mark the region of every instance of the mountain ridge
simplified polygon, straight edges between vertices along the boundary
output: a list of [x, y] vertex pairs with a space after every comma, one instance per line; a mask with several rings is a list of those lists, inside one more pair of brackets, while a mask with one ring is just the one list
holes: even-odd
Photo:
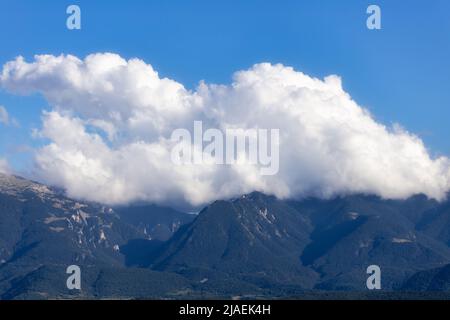
[[[48, 187], [19, 177], [0, 175], [0, 297], [4, 299], [64, 297], [109, 297], [134, 298], [157, 297], [171, 298], [188, 297], [288, 297], [319, 292], [342, 292], [346, 294], [366, 291], [366, 267], [373, 264], [381, 266], [383, 291], [393, 292], [434, 290], [448, 292], [450, 279], [445, 271], [450, 262], [450, 251], [447, 225], [450, 221], [449, 201], [439, 203], [420, 195], [403, 200], [385, 200], [371, 195], [354, 195], [325, 200], [314, 198], [299, 200], [282, 200], [256, 192], [231, 199], [214, 201], [194, 216], [168, 208], [151, 205], [112, 207], [71, 199]], [[65, 289], [65, 267], [70, 264], [78, 264], [83, 268], [84, 290], [78, 294]]]

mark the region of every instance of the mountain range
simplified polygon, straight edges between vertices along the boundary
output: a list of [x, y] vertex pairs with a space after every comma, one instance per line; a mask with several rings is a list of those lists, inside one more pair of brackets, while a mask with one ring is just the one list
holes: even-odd
[[[393, 297], [402, 297], [412, 292], [424, 297], [433, 292], [447, 298], [450, 294], [450, 201], [438, 202], [420, 194], [405, 200], [387, 200], [371, 195], [350, 195], [327, 199], [308, 198], [299, 200], [283, 200], [256, 192], [232, 199], [216, 201], [208, 205], [195, 215], [151, 204], [141, 204], [113, 207], [69, 198], [60, 190], [16, 176], [0, 174], [0, 298], [7, 299], [121, 298], [125, 299], [156, 298], [318, 298], [336, 295], [340, 297], [369, 297], [373, 294], [389, 294]], [[371, 293], [366, 287], [368, 265], [377, 265], [381, 268], [382, 293]], [[82, 290], [69, 290], [66, 286], [66, 267], [74, 264], [80, 266], [82, 273]]]

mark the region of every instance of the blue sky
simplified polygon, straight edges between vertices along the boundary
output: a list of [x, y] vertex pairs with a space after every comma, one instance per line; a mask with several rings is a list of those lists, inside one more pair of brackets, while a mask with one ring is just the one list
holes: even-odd
[[[434, 154], [450, 155], [450, 128], [448, 121], [450, 114], [450, 3], [446, 0], [420, 1], [337, 1], [333, 0], [309, 1], [110, 1], [15, 1], [0, 1], [0, 64], [21, 55], [30, 60], [34, 54], [72, 54], [82, 57], [94, 52], [115, 52], [126, 58], [138, 57], [151, 64], [161, 75], [174, 79], [193, 89], [200, 80], [218, 83], [229, 83], [233, 72], [264, 61], [289, 65], [312, 76], [322, 77], [332, 73], [342, 76], [344, 87], [359, 104], [368, 108], [378, 120], [388, 125], [398, 122], [410, 131], [419, 135]], [[30, 163], [31, 154], [25, 146], [37, 146], [45, 142], [31, 138], [31, 130], [40, 126], [40, 116], [43, 109], [50, 109], [41, 96], [19, 97], [0, 91], [0, 104], [6, 107], [11, 117], [17, 119], [19, 126], [0, 126], [0, 155], [5, 156], [17, 170], [26, 170]], [[378, 4], [382, 11], [382, 30], [372, 32], [366, 28], [366, 9], [369, 4]], [[80, 5], [82, 12], [82, 30], [71, 31], [66, 28], [66, 7], [71, 4]]]

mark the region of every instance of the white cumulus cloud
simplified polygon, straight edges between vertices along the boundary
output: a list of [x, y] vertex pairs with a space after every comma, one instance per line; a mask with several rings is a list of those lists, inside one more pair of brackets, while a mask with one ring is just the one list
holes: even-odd
[[[332, 75], [320, 80], [280, 64], [262, 63], [235, 73], [231, 84], [219, 85], [201, 82], [195, 90], [188, 90], [181, 84], [171, 79], [161, 78], [152, 66], [138, 59], [125, 60], [115, 53], [91, 54], [84, 59], [69, 55], [39, 55], [30, 63], [20, 57], [5, 64], [0, 77], [1, 86], [10, 92], [18, 94], [41, 93], [47, 100], [52, 109], [44, 112], [42, 128], [38, 134], [51, 142], [37, 151], [36, 164], [40, 177], [49, 183], [66, 188], [70, 196], [114, 204], [142, 200], [163, 203], [175, 203], [196, 205], [253, 191], [259, 191], [285, 198], [307, 196], [331, 197], [338, 194], [371, 193], [387, 198], [403, 198], [421, 192], [433, 198], [443, 199], [450, 188], [450, 161], [447, 157], [432, 158], [421, 140], [397, 125], [391, 128], [377, 122], [343, 90], [340, 77]], [[171, 160], [171, 133], [178, 128], [185, 128], [192, 131], [194, 120], [202, 120], [206, 128], [280, 129], [280, 165], [278, 174], [271, 176], [260, 175], [257, 166], [223, 165], [175, 165]]]

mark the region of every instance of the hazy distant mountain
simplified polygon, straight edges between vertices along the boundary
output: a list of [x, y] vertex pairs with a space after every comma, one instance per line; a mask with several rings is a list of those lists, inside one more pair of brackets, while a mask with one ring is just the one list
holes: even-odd
[[311, 241], [305, 249], [301, 257], [303, 264], [311, 266], [315, 270], [321, 273], [321, 279], [315, 287], [319, 289], [365, 290], [366, 268], [372, 264], [379, 265], [382, 269], [383, 289], [395, 289], [399, 287], [404, 279], [418, 270], [432, 266], [440, 266], [448, 262], [450, 258], [450, 251], [447, 245], [418, 230], [417, 225], [432, 207], [439, 208], [439, 204], [422, 196], [413, 197], [405, 201], [393, 201], [383, 200], [377, 197], [360, 195], [339, 198], [328, 201], [312, 200], [297, 202], [293, 204], [302, 214], [310, 218], [314, 226], [314, 230], [310, 236]]
[[[215, 202], [207, 206], [196, 216], [152, 205], [126, 206], [116, 208], [70, 199], [52, 188], [17, 177], [0, 174], [0, 297], [4, 299], [73, 297], [124, 298], [234, 297], [285, 297], [302, 296], [309, 297], [317, 292], [342, 290], [351, 295], [357, 292], [366, 292], [366, 267], [374, 263], [382, 269], [382, 286], [383, 290], [450, 291], [449, 202], [439, 203], [420, 195], [403, 201], [383, 200], [374, 196], [354, 195], [327, 200], [309, 199], [298, 201], [281, 200], [257, 192], [234, 199]], [[82, 291], [69, 291], [65, 286], [67, 265], [76, 264], [82, 267]]]

